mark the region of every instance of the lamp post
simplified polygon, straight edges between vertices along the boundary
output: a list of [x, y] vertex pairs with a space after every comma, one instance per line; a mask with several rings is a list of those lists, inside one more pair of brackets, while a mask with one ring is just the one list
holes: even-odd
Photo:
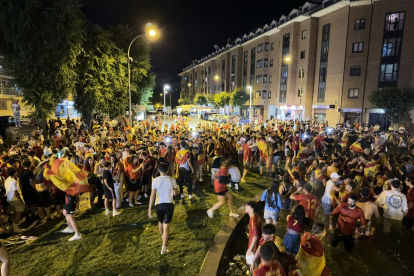
[[128, 82], [129, 102], [129, 120], [131, 127], [132, 125], [132, 109], [131, 90], [130, 71], [130, 66], [131, 60], [130, 53], [130, 49], [134, 41], [140, 37], [144, 35], [148, 35], [152, 37], [156, 36], [157, 34], [157, 32], [152, 28], [152, 24], [148, 23], [147, 24], [146, 26], [147, 30], [144, 34], [139, 35], [132, 40], [128, 48]]
[[251, 125], [252, 121], [252, 88], [251, 86], [247, 86], [248, 89], [250, 89], [250, 99], [249, 104], [250, 102], [249, 113], [249, 121]]
[[165, 108], [166, 104], [165, 103], [165, 99], [166, 89], [169, 89], [170, 88], [169, 85], [165, 85], [164, 88], [164, 111], [163, 109], [164, 113], [164, 122], [165, 120]]
[[[300, 68], [300, 96], [299, 94], [300, 100], [300, 106], [302, 106], [301, 104], [302, 94], [303, 96], [302, 84], [302, 80], [304, 76], [303, 75], [303, 70], [300, 64], [297, 60], [294, 60], [299, 66]], [[302, 108], [299, 114], [299, 119], [301, 122], [302, 118], [302, 114], [303, 110]], [[285, 60], [287, 61], [291, 61], [292, 59], [290, 57], [286, 57]]]

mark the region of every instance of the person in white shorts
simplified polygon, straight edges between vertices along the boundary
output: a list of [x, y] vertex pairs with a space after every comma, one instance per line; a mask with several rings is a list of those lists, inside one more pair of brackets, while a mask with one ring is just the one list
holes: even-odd
[[240, 189], [239, 188], [239, 186], [238, 186], [241, 179], [241, 174], [239, 168], [233, 165], [228, 170], [228, 171], [231, 176], [231, 183], [227, 186], [232, 187], [232, 183], [234, 183], [235, 189], [236, 190]]
[[18, 227], [21, 217], [21, 216], [25, 209], [25, 205], [22, 198], [19, 187], [16, 180], [14, 178], [16, 175], [16, 169], [10, 166], [7, 170], [8, 177], [5, 182], [5, 187], [6, 191], [7, 199], [9, 203], [11, 212], [12, 212], [13, 230], [15, 232], [21, 232], [25, 230]]

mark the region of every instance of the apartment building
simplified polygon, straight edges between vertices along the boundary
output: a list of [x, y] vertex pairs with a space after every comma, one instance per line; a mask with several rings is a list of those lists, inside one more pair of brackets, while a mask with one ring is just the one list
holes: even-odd
[[320, 122], [327, 121], [331, 124], [348, 121], [360, 121], [371, 124], [385, 124], [387, 120], [382, 111], [371, 105], [368, 98], [372, 91], [387, 86], [396, 86], [401, 88], [414, 85], [414, 72], [413, 68], [414, 54], [414, 28], [407, 28], [414, 25], [414, 2], [410, 0], [313, 0], [275, 20], [237, 38], [203, 58], [194, 61], [178, 75], [181, 77], [181, 92], [193, 95], [200, 93], [206, 96], [224, 91], [231, 92], [236, 88], [242, 87], [253, 96], [252, 106], [254, 114], [259, 114], [265, 117], [275, 117], [284, 119], [309, 118]]
[[[12, 115], [12, 111], [11, 106], [14, 100], [17, 99], [21, 100], [23, 95], [21, 91], [20, 91], [13, 85], [12, 80], [13, 79], [9, 72], [1, 65], [1, 56], [0, 59], [0, 116]], [[25, 106], [21, 104], [22, 111], [21, 109], [22, 114], [27, 114], [30, 110], [30, 108]]]

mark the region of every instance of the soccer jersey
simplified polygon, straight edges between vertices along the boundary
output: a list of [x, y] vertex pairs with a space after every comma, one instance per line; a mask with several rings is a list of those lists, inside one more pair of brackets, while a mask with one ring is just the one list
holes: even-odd
[[331, 216], [339, 214], [338, 222], [337, 226], [343, 235], [353, 235], [355, 231], [355, 229], [357, 225], [358, 220], [360, 220], [362, 225], [366, 226], [366, 222], [364, 214], [361, 208], [357, 207], [356, 205], [354, 209], [349, 208], [348, 204], [347, 203], [343, 203], [336, 207], [334, 211], [330, 214]]
[[253, 276], [286, 276], [284, 269], [280, 263], [276, 261], [275, 261], [269, 266], [265, 266], [261, 264], [253, 271]]
[[317, 197], [311, 194], [298, 194], [300, 195], [296, 195], [294, 199], [299, 202], [299, 205], [302, 205], [305, 209], [305, 211], [306, 217], [314, 221], [315, 219], [315, 211], [320, 205], [320, 203]]
[[257, 239], [256, 243], [253, 248], [253, 252], [255, 252], [257, 249], [261, 235], [262, 235], [260, 217], [256, 214], [254, 214], [251, 218], [250, 216], [249, 225], [249, 240], [248, 247], [249, 249], [251, 245], [254, 237], [257, 237]]
[[287, 218], [288, 225], [287, 228], [295, 231], [299, 233], [302, 233], [304, 230], [304, 224], [299, 221], [298, 220], [295, 216], [289, 215]]
[[250, 148], [248, 144], [245, 144], [243, 148], [243, 161], [248, 162], [252, 161], [251, 160], [252, 153]]

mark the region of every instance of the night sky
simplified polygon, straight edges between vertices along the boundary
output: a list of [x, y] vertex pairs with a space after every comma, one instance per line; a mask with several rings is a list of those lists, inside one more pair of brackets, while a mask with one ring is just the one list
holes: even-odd
[[260, 1], [212, 0], [208, 1], [192, 0], [153, 0], [149, 1], [135, 0], [80, 0], [83, 5], [82, 9], [88, 20], [105, 28], [122, 23], [128, 24], [137, 30], [137, 36], [143, 30], [143, 26], [148, 22], [155, 23], [161, 30], [161, 39], [152, 44], [152, 69], [156, 76], [157, 85], [153, 97], [153, 103], [161, 102], [160, 97], [164, 84], [169, 84], [173, 89], [173, 106], [177, 105], [180, 91], [180, 79], [177, 75], [195, 59], [199, 59], [214, 51], [214, 45], [221, 47], [227, 43], [227, 38], [234, 39], [264, 24], [269, 24], [274, 19], [279, 19], [282, 14], [288, 15], [292, 9], [304, 4], [306, 0], [266, 0]]

